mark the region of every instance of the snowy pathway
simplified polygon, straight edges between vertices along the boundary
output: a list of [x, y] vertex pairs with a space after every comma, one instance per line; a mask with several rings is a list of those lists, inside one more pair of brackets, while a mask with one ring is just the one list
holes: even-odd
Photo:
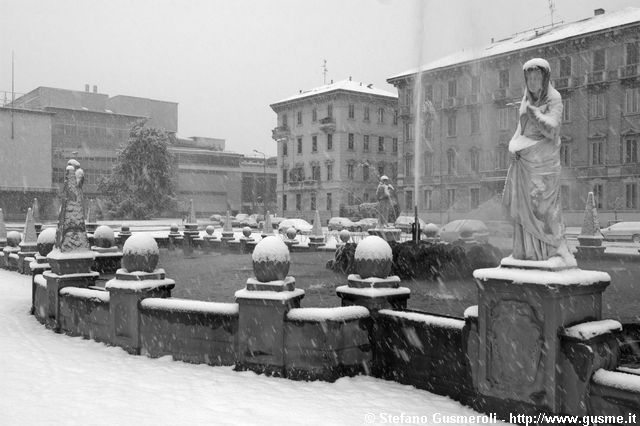
[[344, 378], [332, 384], [321, 382], [298, 382], [261, 376], [248, 372], [238, 373], [227, 367], [214, 367], [175, 362], [166, 357], [159, 359], [128, 355], [121, 349], [90, 341], [54, 333], [37, 322], [28, 312], [31, 298], [29, 277], [0, 269], [0, 412], [0, 425], [179, 425], [237, 425], [298, 424], [312, 425], [371, 424], [370, 413], [375, 415], [376, 424], [392, 415], [425, 416], [423, 422], [432, 423], [432, 415], [459, 415], [474, 416], [479, 414], [450, 399], [407, 386], [368, 377]]

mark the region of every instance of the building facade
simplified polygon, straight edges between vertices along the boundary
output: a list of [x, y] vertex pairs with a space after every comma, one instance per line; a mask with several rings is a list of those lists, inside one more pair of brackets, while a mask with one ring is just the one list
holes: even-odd
[[277, 195], [278, 213], [288, 217], [300, 217], [311, 220], [318, 209], [323, 221], [333, 216], [338, 216], [345, 207], [375, 200], [375, 192], [380, 176], [387, 175], [395, 182], [397, 171], [398, 139], [397, 95], [349, 79], [319, 87], [296, 95], [270, 105], [277, 116], [277, 125], [271, 134], [277, 145]]
[[[580, 225], [588, 192], [594, 192], [599, 213], [608, 219], [623, 217], [627, 220], [639, 217], [640, 161], [638, 146], [640, 139], [640, 9], [631, 8], [608, 14], [602, 9], [594, 10], [594, 16], [577, 22], [546, 27], [524, 32], [491, 44], [480, 51], [458, 53], [388, 79], [398, 90], [401, 125], [398, 183], [403, 209], [411, 210], [416, 200], [423, 218], [438, 223], [465, 216], [484, 202], [501, 194], [510, 160], [507, 146], [517, 126], [518, 107], [524, 91], [523, 64], [531, 58], [542, 57], [550, 62], [553, 86], [563, 95], [564, 112], [561, 132], [562, 198], [566, 223]], [[416, 172], [418, 184], [416, 195], [414, 182]]]

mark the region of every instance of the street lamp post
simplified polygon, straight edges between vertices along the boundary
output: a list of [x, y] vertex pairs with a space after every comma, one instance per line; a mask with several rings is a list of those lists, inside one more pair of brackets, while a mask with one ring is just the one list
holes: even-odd
[[260, 151], [254, 149], [253, 151], [256, 153], [263, 155], [263, 208], [264, 220], [266, 220], [267, 210], [267, 191], [266, 170], [266, 154]]

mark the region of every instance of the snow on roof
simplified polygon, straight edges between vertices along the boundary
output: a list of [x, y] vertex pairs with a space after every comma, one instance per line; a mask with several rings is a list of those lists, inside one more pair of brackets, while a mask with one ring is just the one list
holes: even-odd
[[511, 52], [551, 43], [565, 39], [616, 27], [640, 22], [640, 9], [630, 7], [617, 11], [595, 16], [578, 21], [537, 30], [529, 30], [480, 48], [466, 49], [435, 60], [420, 67], [411, 69], [390, 77], [387, 81], [415, 74], [421, 71], [430, 71], [455, 65], [475, 60], [483, 59]]
[[272, 106], [282, 103], [295, 100], [330, 92], [340, 90], [355, 92], [378, 96], [397, 98], [397, 94], [376, 88], [372, 85], [346, 79], [333, 83], [321, 86], [308, 90], [302, 92], [282, 100], [275, 102]]

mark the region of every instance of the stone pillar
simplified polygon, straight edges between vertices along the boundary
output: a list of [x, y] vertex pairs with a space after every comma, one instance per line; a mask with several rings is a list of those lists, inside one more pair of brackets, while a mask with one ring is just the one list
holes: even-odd
[[277, 237], [272, 236], [261, 240], [254, 249], [252, 256], [256, 279], [250, 278], [245, 288], [236, 292], [235, 296], [239, 310], [238, 347], [236, 369], [253, 371], [278, 376], [285, 376], [285, 322], [288, 311], [293, 308], [298, 308], [305, 293], [303, 289], [295, 289], [295, 278], [286, 276], [289, 268], [289, 252], [284, 243]]
[[140, 322], [139, 311], [140, 301], [148, 297], [163, 298], [171, 297], [171, 291], [175, 286], [175, 281], [166, 278], [164, 269], [156, 269], [159, 256], [159, 249], [153, 237], [142, 233], [138, 233], [127, 240], [123, 248], [122, 268], [116, 272], [116, 277], [106, 283], [105, 287], [110, 293], [110, 342], [121, 347], [131, 354], [140, 354]]
[[17, 270], [18, 266], [18, 253], [20, 249], [19, 245], [22, 239], [20, 235], [17, 231], [11, 231], [7, 233], [6, 242], [7, 244], [3, 249], [2, 263], [2, 267], [6, 269], [13, 270]]
[[119, 243], [120, 246], [124, 246], [128, 238], [132, 236], [129, 225], [125, 224], [123, 224], [119, 233], [118, 239]]
[[183, 232], [184, 237], [182, 246], [183, 250], [183, 254], [186, 256], [192, 256], [194, 253], [194, 239], [198, 237], [199, 233], [197, 223], [189, 223], [185, 224], [185, 228]]
[[401, 279], [397, 276], [390, 276], [393, 259], [391, 247], [385, 240], [377, 236], [370, 236], [365, 238], [357, 245], [354, 257], [355, 261], [357, 274], [348, 275], [348, 285], [337, 287], [336, 292], [342, 301], [342, 306], [360, 305], [365, 307], [374, 313], [382, 309], [406, 309], [407, 301], [410, 296], [410, 289], [400, 286]]
[[214, 226], [210, 225], [208, 225], [205, 230], [206, 234], [203, 238], [203, 253], [208, 255], [211, 251], [213, 247], [213, 241], [216, 241], [217, 237], [213, 235], [215, 230]]
[[170, 227], [170, 231], [168, 235], [168, 248], [170, 251], [174, 251], [176, 247], [177, 246], [181, 246], [182, 244], [182, 235], [180, 234], [178, 225], [174, 223]]
[[475, 270], [474, 274], [478, 287], [478, 304], [477, 337], [471, 329], [469, 339], [477, 343], [468, 347], [478, 353], [468, 353], [472, 372], [479, 393], [489, 397], [516, 402], [537, 411], [561, 412], [563, 404], [561, 359], [562, 355], [561, 340], [557, 333], [564, 327], [581, 322], [601, 319], [602, 293], [610, 281], [609, 274], [597, 271], [584, 271], [577, 268], [567, 268], [551, 261], [537, 262], [518, 261], [508, 258], [503, 260], [501, 267]]

